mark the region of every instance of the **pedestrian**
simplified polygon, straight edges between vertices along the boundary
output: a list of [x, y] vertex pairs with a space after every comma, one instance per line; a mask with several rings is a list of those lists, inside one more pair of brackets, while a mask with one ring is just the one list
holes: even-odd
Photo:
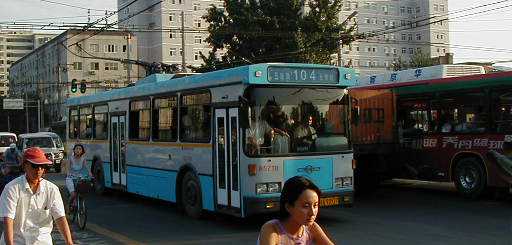
[[283, 245], [287, 244], [302, 245], [308, 245], [312, 244], [323, 245], [329, 245], [334, 244], [322, 229], [315, 221], [319, 208], [319, 197], [321, 193], [318, 187], [312, 182], [306, 178], [301, 176], [296, 176], [287, 180], [284, 185], [281, 193], [280, 202], [280, 218], [271, 220], [267, 222], [262, 226], [258, 239], [258, 245]]
[[70, 200], [71, 208], [76, 207], [76, 197], [77, 195], [75, 189], [75, 183], [80, 179], [87, 179], [87, 180], [91, 179], [92, 175], [91, 171], [86, 162], [85, 151], [85, 147], [81, 144], [75, 144], [71, 156], [69, 156], [67, 163], [67, 175], [65, 181], [67, 189], [70, 194]]
[[9, 245], [18, 244], [30, 244], [51, 245], [52, 241], [51, 232], [53, 228], [53, 220], [55, 220], [57, 226], [65, 241], [68, 245], [73, 243], [70, 230], [65, 215], [63, 203], [59, 189], [56, 185], [42, 178], [53, 162], [47, 159], [42, 149], [38, 147], [33, 147], [25, 150], [22, 156], [22, 162], [25, 170], [25, 174], [15, 179], [5, 186], [5, 188], [0, 197], [0, 215], [3, 219], [4, 229], [0, 243]]

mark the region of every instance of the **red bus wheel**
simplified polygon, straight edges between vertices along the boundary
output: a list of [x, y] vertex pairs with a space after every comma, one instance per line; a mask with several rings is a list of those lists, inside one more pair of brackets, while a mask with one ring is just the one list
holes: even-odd
[[474, 158], [462, 158], [457, 164], [455, 168], [455, 184], [459, 193], [465, 197], [473, 199], [478, 198], [482, 194], [486, 187], [486, 174], [484, 169], [480, 161]]

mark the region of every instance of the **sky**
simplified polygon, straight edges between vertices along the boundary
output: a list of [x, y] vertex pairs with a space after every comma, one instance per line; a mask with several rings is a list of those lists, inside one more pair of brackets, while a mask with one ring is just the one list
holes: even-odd
[[[506, 63], [498, 63], [497, 65], [512, 66], [512, 45], [507, 45], [512, 39], [512, 0], [448, 0], [448, 7], [450, 15], [450, 39], [451, 51], [454, 55], [454, 63], [473, 61], [485, 62], [510, 61]], [[92, 9], [90, 19], [94, 20], [102, 17], [94, 15], [104, 15], [104, 10], [117, 10], [117, 0], [88, 0], [84, 1], [74, 0], [0, 0], [0, 24], [5, 21], [10, 22], [15, 21], [19, 22], [26, 21], [34, 22], [39, 21], [46, 23], [50, 21], [55, 23], [70, 22], [87, 22], [87, 10], [73, 7], [59, 5], [51, 2], [62, 3]], [[486, 7], [469, 10], [467, 9], [486, 4], [492, 4]], [[479, 14], [473, 14], [480, 11], [489, 11]], [[498, 5], [492, 3], [500, 2]]]

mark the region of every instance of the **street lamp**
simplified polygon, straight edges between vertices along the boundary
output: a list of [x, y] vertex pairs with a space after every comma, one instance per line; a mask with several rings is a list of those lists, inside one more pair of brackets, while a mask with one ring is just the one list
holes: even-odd
[[[338, 66], [342, 66], [341, 58], [342, 54], [342, 49], [343, 43], [341, 33], [340, 34], [339, 38], [338, 55]], [[347, 22], [358, 14], [358, 12], [357, 11], [353, 11], [341, 24], [341, 26], [344, 26]]]

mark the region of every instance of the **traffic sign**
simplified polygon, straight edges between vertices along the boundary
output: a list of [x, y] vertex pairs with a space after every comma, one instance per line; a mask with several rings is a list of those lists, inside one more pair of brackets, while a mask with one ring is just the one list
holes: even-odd
[[24, 109], [23, 100], [24, 99], [3, 99], [3, 109]]

